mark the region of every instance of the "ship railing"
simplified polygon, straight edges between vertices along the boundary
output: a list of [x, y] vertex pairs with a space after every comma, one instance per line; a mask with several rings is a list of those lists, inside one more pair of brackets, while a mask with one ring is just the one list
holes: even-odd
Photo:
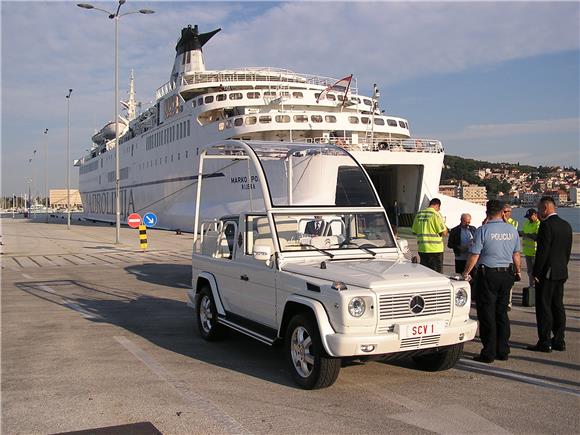
[[[325, 87], [330, 87], [336, 83], [339, 79], [323, 76], [297, 73], [284, 69], [251, 67], [253, 68], [233, 69], [189, 73], [180, 77], [179, 82], [181, 86], [208, 83], [213, 83], [226, 86], [229, 82], [269, 82], [290, 84], [291, 83], [308, 84]], [[156, 96], [157, 100], [175, 89], [175, 82], [169, 81], [156, 90]], [[350, 87], [350, 92], [354, 94], [358, 94], [357, 80], [354, 79]]]
[[440, 153], [444, 152], [442, 143], [438, 140], [422, 138], [407, 138], [375, 139], [371, 141], [371, 139], [359, 139], [355, 142], [349, 137], [317, 137], [313, 138], [304, 138], [293, 140], [295, 142], [323, 144], [326, 143], [335, 145], [350, 151], [380, 151], [403, 152]]

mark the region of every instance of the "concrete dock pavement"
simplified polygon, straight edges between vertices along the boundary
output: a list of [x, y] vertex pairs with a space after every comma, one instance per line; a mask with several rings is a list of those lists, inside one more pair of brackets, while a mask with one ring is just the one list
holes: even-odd
[[[193, 235], [150, 229], [150, 250], [140, 253], [137, 230], [122, 228], [121, 245], [114, 245], [114, 227], [107, 225], [61, 225], [2, 219], [1, 341], [2, 433], [52, 433], [148, 422], [163, 433], [450, 433], [576, 433], [579, 427], [580, 383], [580, 281], [579, 276], [580, 242], [575, 234], [571, 271], [573, 275], [566, 286], [567, 330], [567, 351], [541, 355], [524, 349], [536, 341], [534, 308], [521, 307], [522, 282], [515, 285], [510, 360], [487, 365], [470, 360], [481, 349], [478, 339], [466, 344], [465, 356], [454, 369], [440, 373], [420, 372], [411, 362], [351, 364], [343, 368], [336, 384], [322, 391], [303, 391], [293, 385], [280, 348], [271, 348], [232, 332], [222, 342], [208, 343], [199, 338], [186, 294], [191, 275], [190, 256]], [[446, 252], [445, 271], [453, 270], [453, 254]]]

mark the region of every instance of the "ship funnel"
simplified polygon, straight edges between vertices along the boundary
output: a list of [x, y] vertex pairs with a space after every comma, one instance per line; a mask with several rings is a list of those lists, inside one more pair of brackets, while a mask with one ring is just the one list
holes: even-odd
[[188, 27], [182, 29], [181, 36], [176, 46], [176, 56], [170, 80], [174, 82], [181, 76], [188, 73], [205, 71], [205, 66], [203, 58], [202, 47], [217, 33], [222, 29], [220, 28], [210, 32], [200, 34], [196, 24], [193, 28], [190, 24]]

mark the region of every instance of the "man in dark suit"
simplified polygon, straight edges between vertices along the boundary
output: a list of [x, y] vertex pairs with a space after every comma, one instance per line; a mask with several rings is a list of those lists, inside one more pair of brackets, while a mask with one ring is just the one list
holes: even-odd
[[538, 210], [541, 221], [537, 238], [537, 250], [533, 273], [536, 284], [536, 314], [538, 334], [538, 341], [536, 345], [528, 346], [529, 350], [540, 352], [549, 352], [553, 350], [565, 351], [565, 335], [566, 318], [563, 299], [564, 284], [568, 277], [567, 265], [570, 259], [572, 244], [572, 230], [570, 224], [557, 215], [555, 203], [552, 197], [543, 196], [538, 204]]
[[325, 235], [324, 233], [326, 226], [326, 222], [322, 218], [322, 216], [314, 216], [314, 220], [307, 222], [305, 229], [304, 234], [314, 236], [320, 236]]
[[474, 226], [470, 225], [471, 221], [471, 215], [467, 213], [463, 213], [461, 216], [459, 225], [450, 230], [448, 241], [448, 247], [454, 250], [455, 258], [455, 272], [461, 274], [463, 273], [465, 268], [469, 251], [476, 229]]

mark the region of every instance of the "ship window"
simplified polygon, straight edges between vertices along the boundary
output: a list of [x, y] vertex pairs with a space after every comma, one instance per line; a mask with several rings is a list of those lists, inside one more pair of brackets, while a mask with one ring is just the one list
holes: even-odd
[[212, 103], [214, 100], [214, 96], [207, 96], [205, 97], [205, 101], [206, 105], [208, 103]]
[[367, 99], [363, 99], [364, 104], [368, 106], [372, 106], [372, 104], [371, 100]]
[[99, 184], [101, 184], [101, 175], [99, 175]]
[[229, 99], [232, 100], [241, 100], [243, 97], [242, 93], [232, 93], [229, 95]]
[[279, 94], [283, 97], [290, 97], [290, 93], [285, 91], [284, 91]]
[[233, 120], [230, 119], [226, 120], [225, 127], [227, 128], [231, 128], [232, 126], [232, 121]]
[[188, 151], [185, 151], [185, 157], [187, 160], [188, 156]]
[[274, 97], [276, 96], [276, 92], [271, 91], [267, 91], [265, 92], [264, 93], [264, 97]]
[[390, 126], [395, 126], [396, 128], [397, 124], [397, 121], [392, 119], [387, 119], [387, 124]]
[[314, 95], [316, 99], [320, 99], [319, 98], [321, 94], [322, 93], [315, 93]]
[[257, 120], [258, 119], [254, 116], [247, 116], [245, 120], [246, 125], [252, 125], [256, 124]]
[[336, 117], [333, 115], [326, 115], [325, 117], [325, 121], [329, 123], [336, 123], [337, 121]]
[[218, 131], [223, 131], [225, 127], [225, 123], [222, 121], [218, 123]]
[[294, 98], [303, 98], [303, 93], [301, 92], [293, 92], [293, 94], [292, 94]]
[[195, 108], [196, 106], [196, 100], [193, 100], [192, 103], [192, 107]]
[[351, 100], [357, 103], [360, 103], [361, 102], [360, 98], [356, 97], [351, 97]]
[[216, 96], [216, 100], [219, 101], [225, 101], [227, 99], [227, 95], [225, 94], [219, 94]]
[[190, 136], [190, 120], [187, 120], [187, 136]]
[[171, 156], [171, 162], [173, 162], [174, 158], [173, 157], [173, 153]]
[[332, 101], [336, 101], [336, 95], [332, 94], [327, 94], [326, 97], [327, 99]]
[[204, 104], [203, 101], [203, 97], [200, 97], [198, 100], [198, 105], [200, 106]]
[[308, 116], [306, 115], [294, 115], [294, 122], [301, 123], [308, 122]]
[[344, 95], [341, 94], [337, 96], [338, 100], [340, 101], [344, 101]]
[[359, 122], [359, 121], [358, 117], [354, 116], [349, 116], [348, 119], [349, 123], [354, 124], [358, 124]]
[[247, 94], [247, 98], [250, 99], [256, 99], [260, 98], [260, 93], [258, 92], [248, 92]]
[[180, 153], [177, 154], [177, 159], [180, 160]]
[[234, 119], [234, 125], [237, 126], [242, 126], [243, 124], [243, 118], [241, 117]]
[[289, 123], [290, 121], [290, 116], [288, 115], [276, 115], [275, 120], [279, 123]]
[[401, 128], [405, 128], [405, 123], [403, 121], [399, 121], [399, 125]]
[[311, 118], [312, 122], [319, 123], [323, 121], [322, 115], [312, 115]]
[[375, 122], [376, 125], [384, 125], [385, 123], [384, 119], [382, 118], [375, 118], [374, 122]]
[[171, 132], [172, 139], [170, 140], [174, 141], [175, 139], [175, 126], [174, 124], [171, 128], [172, 134]]
[[168, 158], [169, 157], [165, 156], [165, 163], [167, 163]]
[[268, 115], [264, 115], [266, 116], [260, 116], [259, 118], [259, 122], [262, 123], [270, 123], [272, 121], [272, 117]]
[[364, 116], [362, 117], [361, 118], [361, 123], [364, 124], [369, 124], [370, 122], [369, 118]]

